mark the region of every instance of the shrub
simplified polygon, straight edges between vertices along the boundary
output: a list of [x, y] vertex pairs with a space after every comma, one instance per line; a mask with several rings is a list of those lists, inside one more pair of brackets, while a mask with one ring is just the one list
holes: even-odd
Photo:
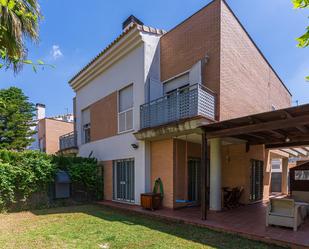
[[52, 182], [57, 167], [52, 161], [50, 157], [43, 153], [32, 151], [18, 152], [6, 151], [0, 151], [0, 159], [2, 162], [0, 165], [0, 192], [1, 194], [0, 199], [1, 209], [7, 208], [13, 204], [19, 202], [25, 202], [34, 192], [47, 192], [48, 184]]
[[2, 210], [9, 209], [16, 204], [21, 203], [27, 203], [27, 201], [34, 193], [48, 193], [48, 188], [55, 178], [55, 173], [59, 170], [64, 170], [68, 172], [71, 178], [72, 183], [79, 186], [82, 185], [85, 190], [93, 194], [97, 198], [102, 198], [102, 181], [97, 172], [97, 162], [95, 159], [72, 157], [66, 157], [50, 156], [40, 152], [33, 151], [17, 152], [4, 150], [0, 150], [0, 211]]
[[92, 158], [70, 157], [63, 157], [53, 156], [53, 162], [57, 165], [59, 169], [67, 171], [70, 176], [71, 180], [73, 184], [81, 185], [86, 191], [95, 194], [97, 199], [102, 199], [102, 192], [103, 188], [102, 183], [102, 177], [98, 173], [97, 160]]
[[14, 202], [14, 198], [15, 188], [14, 184], [15, 182], [15, 177], [14, 169], [10, 164], [6, 163], [1, 163], [0, 161], [0, 211], [5, 210], [8, 204]]

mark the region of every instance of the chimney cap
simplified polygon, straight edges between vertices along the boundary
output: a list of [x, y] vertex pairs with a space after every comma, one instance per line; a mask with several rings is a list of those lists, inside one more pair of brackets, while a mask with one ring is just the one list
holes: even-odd
[[37, 103], [36, 106], [36, 107], [40, 107], [45, 108], [46, 106], [46, 105], [41, 103]]
[[130, 15], [123, 23], [122, 26], [123, 30], [127, 28], [131, 23], [135, 23], [140, 25], [144, 25], [144, 23], [136, 17], [134, 15]]

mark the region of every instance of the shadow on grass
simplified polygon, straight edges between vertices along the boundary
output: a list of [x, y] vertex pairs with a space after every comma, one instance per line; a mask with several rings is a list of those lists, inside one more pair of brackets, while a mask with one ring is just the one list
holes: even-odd
[[[80, 205], [82, 206], [62, 207], [53, 209], [39, 210], [32, 211], [33, 214], [38, 215], [43, 215], [73, 213], [82, 213], [102, 219], [111, 222], [120, 222], [129, 226], [143, 226], [153, 230], [161, 232], [207, 246], [211, 246], [218, 249], [237, 248], [245, 249], [264, 248], [282, 248], [275, 246], [249, 240], [236, 235], [234, 235], [213, 231], [206, 228], [202, 228], [191, 225], [187, 225], [182, 223], [173, 222], [162, 219], [159, 220], [142, 214], [138, 214], [134, 213], [97, 205]], [[160, 242], [164, 244], [164, 241]]]

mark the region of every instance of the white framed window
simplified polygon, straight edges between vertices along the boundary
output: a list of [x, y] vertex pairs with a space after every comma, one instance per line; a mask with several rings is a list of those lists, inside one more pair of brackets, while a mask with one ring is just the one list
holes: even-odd
[[128, 132], [129, 131], [133, 130], [133, 84], [129, 86], [122, 89], [118, 92], [118, 133]]
[[82, 110], [82, 128], [82, 143], [85, 144], [90, 142], [91, 140], [90, 133], [91, 129], [90, 116], [90, 110], [89, 108]]
[[272, 172], [282, 172], [282, 160], [280, 159], [273, 159], [271, 162], [272, 168]]

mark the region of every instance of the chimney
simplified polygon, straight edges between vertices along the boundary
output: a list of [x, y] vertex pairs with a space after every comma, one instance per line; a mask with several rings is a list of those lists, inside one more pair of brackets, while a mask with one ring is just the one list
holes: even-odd
[[37, 103], [36, 106], [36, 114], [37, 120], [44, 119], [45, 117], [45, 112], [46, 106], [43, 104]]
[[133, 25], [134, 24], [143, 25], [145, 24], [133, 15], [130, 16], [124, 21], [122, 25], [123, 31], [125, 31]]

